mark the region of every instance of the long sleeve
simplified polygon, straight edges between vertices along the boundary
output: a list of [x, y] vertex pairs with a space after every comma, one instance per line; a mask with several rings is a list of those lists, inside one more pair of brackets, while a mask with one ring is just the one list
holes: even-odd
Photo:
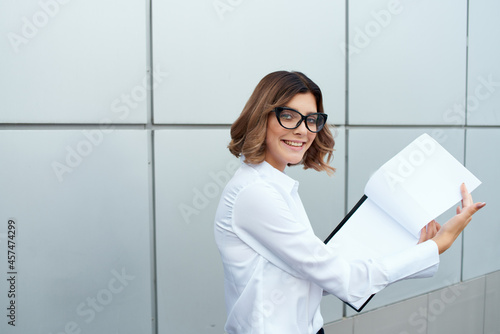
[[233, 229], [236, 234], [240, 238], [259, 254], [276, 266], [293, 276], [313, 282], [325, 290], [348, 302], [354, 302], [359, 299], [370, 295], [379, 291], [392, 282], [425, 272], [433, 273], [439, 260], [436, 244], [431, 241], [416, 246], [402, 253], [381, 259], [372, 259], [365, 261], [348, 262], [336, 255], [334, 249], [328, 247], [319, 239], [315, 236], [308, 222], [298, 221], [296, 217], [301, 217], [301, 213], [293, 212], [298, 207], [302, 207], [301, 203], [296, 203], [297, 199], [285, 195], [266, 183], [260, 182], [248, 186], [240, 192], [234, 206]]

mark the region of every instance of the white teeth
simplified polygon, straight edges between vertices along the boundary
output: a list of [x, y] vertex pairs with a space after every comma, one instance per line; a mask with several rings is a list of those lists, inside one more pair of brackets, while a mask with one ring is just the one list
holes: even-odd
[[304, 143], [303, 142], [299, 142], [285, 141], [287, 140], [283, 141], [288, 145], [292, 146], [299, 147], [303, 146]]

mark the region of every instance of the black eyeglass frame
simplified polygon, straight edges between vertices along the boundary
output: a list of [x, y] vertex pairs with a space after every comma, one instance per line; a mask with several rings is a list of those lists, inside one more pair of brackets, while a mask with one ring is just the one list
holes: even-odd
[[[320, 132], [323, 128], [327, 121], [328, 115], [324, 113], [313, 113], [306, 116], [303, 115], [298, 111], [292, 108], [286, 107], [277, 107], [273, 109], [273, 110], [279, 123], [283, 128], [288, 129], [295, 129], [299, 127], [302, 123], [303, 121], [307, 120], [308, 117], [316, 115], [320, 118], [324, 118], [324, 121], [321, 127], [316, 131], [312, 131], [309, 127], [307, 121], [305, 123], [306, 128], [312, 133], [316, 133]], [[301, 116], [301, 118], [297, 123], [295, 127], [287, 127], [282, 124], [279, 116], [280, 116], [281, 112], [285, 110], [288, 110], [293, 111], [297, 113]]]

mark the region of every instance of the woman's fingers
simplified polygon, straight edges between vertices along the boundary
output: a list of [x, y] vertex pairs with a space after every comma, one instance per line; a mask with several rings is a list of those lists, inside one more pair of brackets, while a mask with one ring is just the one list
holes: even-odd
[[462, 207], [457, 207], [456, 210], [457, 215], [452, 218], [441, 227], [441, 226], [436, 225], [437, 231], [435, 235], [432, 239], [437, 243], [440, 254], [447, 250], [451, 246], [458, 236], [465, 228], [471, 220], [473, 215], [480, 209], [484, 207], [487, 203], [474, 203], [471, 195], [463, 182], [460, 188], [462, 199]]
[[435, 234], [436, 233], [435, 220], [432, 220], [427, 226], [428, 238], [432, 238]]
[[473, 204], [472, 196], [471, 195], [468, 191], [464, 183], [463, 182], [460, 188], [462, 197], [462, 208], [464, 208]]
[[425, 226], [421, 229], [420, 237], [418, 243], [421, 243], [433, 238], [441, 228], [441, 225], [434, 220], [430, 222]]
[[[463, 182], [460, 188], [462, 197], [462, 207], [457, 207], [457, 214], [461, 214], [464, 210], [471, 211], [470, 215], [472, 216], [475, 212], [485, 206], [486, 203], [482, 202], [483, 203], [474, 203], [471, 195], [468, 191], [464, 183]], [[473, 208], [469, 209], [468, 208], [472, 206], [472, 207]]]
[[427, 239], [428, 241], [427, 234], [425, 225], [421, 230], [419, 239], [418, 244], [419, 244], [426, 241]]
[[484, 207], [487, 204], [483, 202], [484, 203], [474, 203], [461, 209], [456, 210], [461, 212], [453, 217], [441, 227], [436, 235], [433, 239], [438, 246], [439, 252], [440, 254], [447, 250], [451, 246], [458, 236], [465, 228], [471, 220], [473, 215], [480, 209]]
[[439, 223], [434, 220], [432, 220], [430, 224], [431, 226], [431, 230], [432, 232], [430, 236], [429, 234], [429, 239], [434, 237], [437, 233], [440, 230], [441, 226]]

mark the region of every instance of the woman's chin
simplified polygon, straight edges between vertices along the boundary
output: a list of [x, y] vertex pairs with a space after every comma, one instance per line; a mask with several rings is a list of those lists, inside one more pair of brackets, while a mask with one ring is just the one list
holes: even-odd
[[299, 164], [302, 160], [302, 158], [298, 159], [289, 160], [288, 165], [295, 165]]

